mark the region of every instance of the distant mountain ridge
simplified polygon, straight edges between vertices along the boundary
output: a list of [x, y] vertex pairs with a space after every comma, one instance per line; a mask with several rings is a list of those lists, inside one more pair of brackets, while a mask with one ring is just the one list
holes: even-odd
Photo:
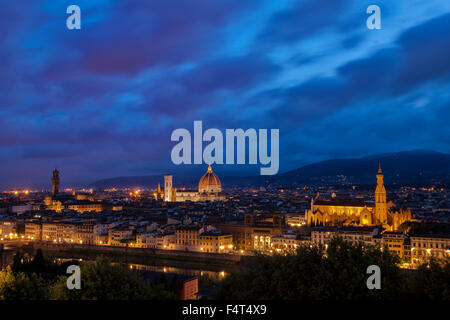
[[[331, 159], [303, 166], [293, 170], [273, 176], [231, 177], [220, 177], [224, 187], [245, 186], [265, 186], [270, 185], [291, 187], [309, 185], [336, 184], [346, 183], [359, 184], [374, 184], [379, 162], [384, 174], [386, 183], [413, 184], [435, 183], [437, 182], [446, 183], [450, 182], [450, 154], [426, 150], [414, 150], [394, 153], [377, 154], [359, 158]], [[90, 184], [89, 187], [99, 187], [103, 188], [114, 187], [144, 187], [155, 188], [163, 179], [161, 175], [148, 176], [123, 177], [99, 180]], [[178, 185], [187, 184], [186, 187], [193, 186], [194, 179], [185, 180], [177, 179]]]
[[386, 183], [399, 183], [410, 184], [419, 183], [450, 182], [450, 155], [448, 154], [425, 150], [415, 150], [413, 151], [405, 151], [394, 153], [387, 153], [368, 156], [360, 158], [340, 159], [332, 159], [319, 162], [304, 166], [276, 176], [272, 182], [282, 185], [297, 185], [346, 182], [359, 184], [366, 183], [373, 183], [380, 162]]

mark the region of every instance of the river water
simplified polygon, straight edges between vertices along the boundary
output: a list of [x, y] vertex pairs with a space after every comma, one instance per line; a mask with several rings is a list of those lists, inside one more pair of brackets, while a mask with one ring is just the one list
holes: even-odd
[[[178, 274], [194, 276], [206, 276], [213, 280], [220, 280], [226, 277], [230, 273], [226, 270], [230, 267], [225, 265], [223, 268], [220, 268], [216, 265], [203, 265], [193, 266], [191, 263], [186, 266], [180, 266], [178, 261], [170, 261], [162, 259], [160, 260], [156, 260], [151, 264], [141, 264], [128, 262], [118, 261], [111, 261], [114, 263], [119, 263], [123, 264], [127, 266], [132, 270], [141, 270], [148, 271], [161, 272], [173, 274]], [[82, 261], [92, 261], [91, 259], [73, 258], [54, 258], [54, 261], [61, 263], [67, 261], [71, 261], [75, 260]], [[170, 264], [177, 264], [178, 262], [178, 266], [174, 266]]]

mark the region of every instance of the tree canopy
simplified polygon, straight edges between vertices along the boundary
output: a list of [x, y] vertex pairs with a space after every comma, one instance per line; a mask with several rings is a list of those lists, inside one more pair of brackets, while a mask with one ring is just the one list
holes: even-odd
[[131, 271], [120, 265], [112, 265], [106, 258], [100, 257], [94, 262], [81, 263], [81, 272], [82, 278], [80, 290], [69, 290], [66, 285], [67, 277], [61, 276], [55, 284], [50, 289], [50, 299], [61, 300], [136, 300], [159, 299], [172, 299], [176, 296], [171, 292], [167, 291], [160, 285], [151, 285], [143, 281], [135, 272]]
[[[450, 278], [449, 263], [443, 266], [432, 260], [417, 271], [405, 270], [398, 267], [399, 260], [397, 256], [378, 247], [359, 244], [352, 244], [339, 238], [333, 238], [326, 249], [324, 246], [302, 246], [294, 253], [283, 255], [266, 256], [258, 255], [252, 259], [237, 273], [232, 274], [223, 281], [214, 298], [219, 299], [233, 299], [244, 300], [249, 299], [280, 300], [285, 299], [290, 300], [303, 299], [320, 300], [327, 299], [350, 300], [367, 299], [380, 300], [428, 298], [429, 299], [449, 299]], [[371, 265], [376, 265], [380, 267], [381, 273], [381, 289], [368, 290], [366, 282], [369, 276], [366, 269]]]
[[[27, 259], [19, 250], [14, 258], [14, 264], [6, 270], [0, 272], [0, 300], [36, 300], [40, 299], [63, 300], [138, 300], [161, 299], [175, 299], [176, 295], [159, 284], [153, 285], [145, 281], [135, 272], [119, 264], [113, 264], [107, 259], [101, 256], [95, 261], [78, 263], [70, 262], [58, 264], [45, 259], [42, 251], [38, 250], [32, 259]], [[79, 264], [81, 272], [81, 289], [68, 290], [66, 269], [69, 264]]]

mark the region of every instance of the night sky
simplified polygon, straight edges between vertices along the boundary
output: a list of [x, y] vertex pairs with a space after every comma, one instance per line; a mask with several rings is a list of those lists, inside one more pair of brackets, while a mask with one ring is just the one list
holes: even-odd
[[[339, 157], [359, 157], [372, 154], [417, 149], [428, 149], [443, 152], [450, 152], [450, 0], [413, 1], [307, 0], [298, 1], [270, 0], [157, 0], [98, 1], [92, 0], [2, 1], [0, 8], [0, 188], [49, 186], [52, 168], [61, 170], [62, 186], [81, 186], [101, 178], [161, 174], [169, 171], [182, 175], [206, 171], [206, 165], [174, 167], [170, 159], [170, 152], [175, 143], [170, 141], [171, 132], [178, 127], [193, 131], [193, 120], [202, 120], [204, 128], [280, 128], [280, 173], [312, 162]], [[82, 30], [66, 29], [66, 8], [71, 4], [80, 5], [82, 13]], [[219, 176], [258, 174], [260, 166], [222, 166], [214, 167]], [[368, 30], [366, 9], [371, 3], [381, 6], [381, 30]]]

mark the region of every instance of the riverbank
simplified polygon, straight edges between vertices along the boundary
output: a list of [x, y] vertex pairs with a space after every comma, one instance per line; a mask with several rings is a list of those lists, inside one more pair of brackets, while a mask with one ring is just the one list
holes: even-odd
[[62, 258], [94, 260], [99, 256], [104, 256], [112, 261], [122, 263], [131, 264], [153, 265], [203, 270], [232, 272], [238, 269], [242, 257], [238, 255], [225, 254], [205, 253], [182, 251], [173, 251], [144, 248], [117, 247], [74, 244], [32, 243], [21, 248], [32, 255], [37, 249], [41, 249], [46, 256], [54, 258]]

